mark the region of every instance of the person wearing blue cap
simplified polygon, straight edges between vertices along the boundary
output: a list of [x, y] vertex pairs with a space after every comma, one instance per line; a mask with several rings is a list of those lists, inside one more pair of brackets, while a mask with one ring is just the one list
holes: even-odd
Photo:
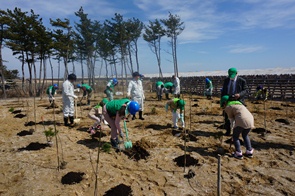
[[114, 100], [109, 102], [105, 104], [102, 110], [102, 111], [104, 118], [107, 122], [111, 128], [111, 144], [114, 148], [118, 148], [119, 141], [118, 134], [122, 137], [124, 137], [124, 135], [120, 126], [120, 121], [125, 118], [128, 118], [129, 115], [134, 115], [138, 112], [140, 107], [138, 103], [134, 101], [130, 101], [129, 99], [125, 98], [124, 99]]
[[58, 89], [58, 85], [56, 84], [52, 84], [54, 85], [49, 86], [46, 91], [47, 96], [48, 94], [50, 105], [52, 103], [55, 98], [54, 97], [55, 94], [57, 89]]
[[114, 100], [113, 99], [114, 89], [114, 87], [118, 85], [118, 80], [116, 78], [112, 78], [114, 79], [111, 79], [108, 83], [104, 92], [107, 96], [107, 97], [109, 100], [110, 101]]
[[[230, 101], [238, 101], [245, 105], [244, 99], [248, 94], [248, 87], [246, 81], [246, 80], [241, 77], [238, 76], [238, 72], [236, 68], [230, 68], [228, 71], [228, 77], [224, 80], [223, 89], [221, 94], [221, 98], [222, 97], [228, 94]], [[225, 125], [224, 124], [226, 131], [225, 135], [229, 136], [231, 134], [230, 123], [228, 119], [227, 115], [224, 111]]]
[[204, 94], [207, 98], [209, 100], [213, 99], [212, 98], [213, 86], [212, 81], [208, 78], [206, 78], [205, 81], [205, 90]]

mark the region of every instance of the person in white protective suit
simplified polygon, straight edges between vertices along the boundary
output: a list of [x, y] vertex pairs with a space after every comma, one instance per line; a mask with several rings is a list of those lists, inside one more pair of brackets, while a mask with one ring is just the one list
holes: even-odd
[[73, 124], [74, 122], [74, 99], [78, 98], [77, 97], [74, 93], [74, 86], [73, 84], [76, 80], [76, 75], [74, 74], [70, 74], [69, 76], [68, 74], [68, 78], [63, 84], [63, 92], [62, 90], [63, 106], [64, 124], [65, 126], [69, 126], [68, 120], [70, 120], [70, 124]]
[[173, 93], [175, 98], [180, 98], [180, 81], [178, 77], [174, 75], [172, 76], [174, 87], [174, 93]]
[[[169, 106], [172, 113], [172, 117], [173, 125], [175, 129], [178, 129], [178, 124], [177, 124], [179, 120], [180, 119], [182, 123], [182, 127], [185, 128], [185, 125], [184, 116], [183, 112], [185, 108], [185, 104], [186, 104], [184, 100], [177, 98], [172, 99], [174, 100], [169, 100], [166, 104], [165, 108], [167, 113], [169, 109]], [[178, 109], [180, 109], [180, 113], [177, 112]]]
[[[145, 98], [143, 89], [142, 82], [140, 79], [141, 74], [137, 73], [139, 72], [135, 72], [131, 75], [133, 76], [133, 80], [129, 82], [128, 88], [127, 91], [127, 97], [128, 97], [132, 100], [138, 103], [140, 107], [139, 112], [139, 119], [144, 120], [143, 116], [144, 104], [144, 100]], [[136, 119], [135, 115], [134, 114], [132, 120]]]

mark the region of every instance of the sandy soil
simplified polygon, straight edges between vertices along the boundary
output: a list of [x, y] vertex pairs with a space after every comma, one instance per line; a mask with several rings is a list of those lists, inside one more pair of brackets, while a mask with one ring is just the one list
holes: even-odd
[[[217, 185], [217, 156], [218, 152], [222, 154], [222, 195], [295, 195], [295, 159], [294, 155], [295, 137], [294, 127], [295, 103], [276, 102], [268, 101], [266, 105], [266, 128], [269, 133], [263, 136], [260, 129], [251, 132], [250, 135], [255, 152], [254, 158], [239, 160], [230, 157], [230, 153], [235, 149], [226, 142], [230, 137], [223, 137], [220, 144], [220, 131], [225, 131], [217, 128], [224, 123], [217, 100], [210, 101], [201, 97], [193, 96], [190, 127], [190, 118], [189, 95], [184, 96], [187, 101], [186, 112], [186, 120], [190, 135], [187, 145], [187, 167], [185, 173], [183, 168], [184, 142], [182, 135], [178, 137], [173, 136], [179, 132], [171, 130], [171, 114], [164, 111], [165, 101], [159, 102], [153, 98], [154, 94], [148, 94], [146, 102], [146, 121], [137, 120], [129, 122], [130, 137], [134, 147], [132, 151], [125, 154], [112, 150], [109, 154], [101, 151], [98, 176], [98, 189], [99, 195], [127, 195], [131, 192], [136, 195], [216, 195]], [[60, 171], [57, 170], [56, 141], [52, 147], [46, 146], [46, 140], [41, 119], [42, 115], [47, 129], [53, 126], [53, 108], [47, 109], [48, 104], [47, 100], [36, 100], [36, 116], [37, 122], [36, 129], [32, 122], [25, 126], [27, 122], [34, 121], [33, 99], [1, 100], [0, 113], [1, 117], [0, 142], [1, 147], [0, 162], [0, 195], [24, 195], [28, 196], [37, 195], [93, 195], [95, 182], [94, 168], [99, 144], [97, 138], [92, 139], [86, 131], [93, 122], [86, 117], [90, 107], [84, 106], [78, 108], [79, 117], [83, 120], [80, 125], [72, 128], [64, 127], [62, 123], [62, 113], [59, 108], [55, 108], [60, 141], [59, 148], [62, 144], [63, 156], [59, 155], [61, 160], [67, 163]], [[256, 128], [264, 128], [264, 104], [248, 103], [248, 107], [255, 117]], [[105, 127], [102, 142], [109, 142], [109, 129]], [[81, 182], [71, 185], [61, 184], [73, 179]], [[195, 176], [188, 175], [189, 168], [194, 172]], [[92, 103], [96, 102], [102, 98], [97, 95]], [[14, 106], [15, 114], [7, 111]], [[70, 172], [80, 172], [75, 176], [67, 173]], [[283, 118], [283, 122], [275, 121]], [[39, 142], [35, 147], [33, 142]], [[61, 104], [59, 97], [56, 101]], [[24, 118], [15, 118], [16, 115]], [[34, 129], [33, 133], [28, 131]], [[29, 132], [20, 132], [24, 130]]]

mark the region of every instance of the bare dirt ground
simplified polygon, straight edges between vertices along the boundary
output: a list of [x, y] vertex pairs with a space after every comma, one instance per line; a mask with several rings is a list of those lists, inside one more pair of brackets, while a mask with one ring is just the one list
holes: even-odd
[[[193, 95], [190, 127], [190, 118], [189, 95], [184, 95], [187, 102], [186, 111], [186, 118], [187, 128], [190, 132], [187, 150], [187, 168], [185, 174], [183, 169], [184, 141], [182, 135], [178, 137], [173, 136], [179, 132], [171, 130], [171, 112], [166, 113], [164, 107], [166, 101], [159, 102], [154, 99], [155, 95], [147, 93], [145, 105], [145, 121], [135, 120], [128, 123], [129, 135], [134, 147], [132, 151], [125, 154], [112, 150], [109, 154], [101, 151], [98, 176], [98, 187], [99, 195], [128, 195], [131, 191], [134, 196], [143, 195], [216, 195], [217, 185], [217, 154], [222, 153], [222, 195], [295, 195], [295, 157], [294, 153], [295, 139], [294, 125], [295, 109], [295, 103], [267, 101], [266, 106], [266, 128], [268, 132], [264, 137], [261, 133], [264, 128], [264, 103], [257, 104], [248, 102], [248, 108], [254, 114], [256, 128], [262, 128], [251, 131], [250, 136], [255, 152], [253, 159], [238, 160], [229, 156], [235, 149], [225, 142], [229, 137], [219, 138], [221, 129], [217, 128], [223, 124], [222, 112], [216, 98], [212, 101]], [[53, 108], [47, 109], [48, 99], [36, 100], [36, 118], [37, 126], [33, 133], [28, 130], [35, 129], [34, 123], [27, 123], [34, 120], [33, 100], [14, 99], [1, 101], [0, 110], [1, 119], [0, 140], [1, 149], [0, 160], [0, 195], [23, 195], [27, 196], [38, 195], [93, 195], [95, 180], [94, 170], [99, 144], [97, 138], [92, 138], [86, 131], [93, 122], [86, 117], [90, 107], [84, 106], [78, 108], [78, 114], [82, 121], [80, 125], [72, 128], [64, 127], [61, 110], [56, 108], [57, 127], [63, 151], [63, 160], [67, 163], [63, 169], [57, 171], [56, 145], [55, 140], [53, 147], [47, 147], [41, 117], [43, 116], [46, 129], [53, 126]], [[102, 141], [109, 142], [109, 128], [105, 128]], [[71, 185], [61, 184], [74, 179], [81, 182]], [[196, 175], [189, 179], [187, 173], [190, 168]], [[96, 94], [92, 103], [98, 102], [102, 98]], [[8, 111], [12, 106], [15, 110], [14, 114]], [[61, 99], [57, 98], [57, 103], [61, 106]], [[68, 172], [79, 172], [75, 176]]]

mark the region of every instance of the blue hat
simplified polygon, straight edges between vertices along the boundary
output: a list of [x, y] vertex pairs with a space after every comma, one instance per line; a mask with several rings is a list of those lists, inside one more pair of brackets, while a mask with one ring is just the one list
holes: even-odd
[[128, 104], [128, 108], [127, 106], [129, 112], [131, 115], [135, 115], [136, 113], [137, 112], [138, 112], [140, 108], [138, 103], [134, 101], [130, 101]]
[[206, 83], [209, 83], [211, 81], [209, 80], [211, 79], [207, 78], [205, 79]]
[[77, 88], [81, 88], [83, 86], [81, 84], [77, 84]]
[[118, 83], [118, 80], [115, 78], [113, 78], [113, 83], [116, 84]]
[[58, 88], [58, 84], [53, 84], [53, 87], [57, 89]]

